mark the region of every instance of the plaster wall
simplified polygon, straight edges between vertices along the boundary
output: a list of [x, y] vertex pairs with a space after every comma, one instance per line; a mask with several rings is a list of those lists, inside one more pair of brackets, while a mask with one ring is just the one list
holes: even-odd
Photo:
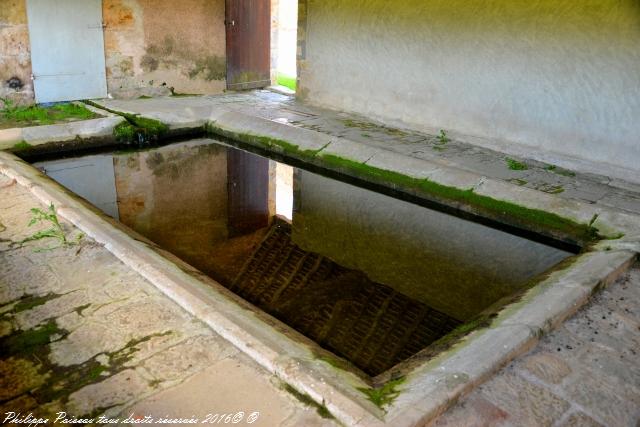
[[114, 171], [120, 221], [191, 264], [206, 271], [211, 257], [204, 248], [209, 248], [226, 240], [228, 236], [227, 223], [227, 149], [204, 142], [188, 142], [168, 146], [149, 151], [140, 151], [120, 154], [116, 153], [113, 157]]
[[31, 66], [30, 49], [26, 10], [26, 0], [0, 0], [0, 97], [7, 98], [20, 103], [32, 103], [34, 98], [33, 85], [31, 79]]
[[387, 285], [404, 294], [461, 320], [468, 320], [501, 298], [510, 296], [529, 280], [569, 256], [566, 252], [451, 216], [297, 169], [294, 184], [294, 209], [292, 226], [294, 242], [306, 250], [324, 255], [345, 267], [362, 271], [373, 281]]
[[225, 0], [184, 0], [178, 3], [168, 0], [103, 0], [103, 17], [105, 25], [105, 45], [108, 88], [111, 95], [118, 97], [132, 97], [147, 95], [170, 94], [170, 87], [177, 93], [204, 94], [220, 93], [226, 88], [225, 8]]
[[[171, 94], [171, 87], [176, 93], [207, 94], [221, 93], [226, 87], [226, 48], [224, 20], [225, 10], [225, 0], [184, 0], [178, 3], [167, 0], [103, 0], [103, 14], [107, 83], [109, 94], [115, 97], [124, 98]], [[31, 75], [31, 58], [26, 9], [26, 0], [0, 0], [0, 97], [8, 97], [24, 103], [33, 102], [34, 96]]]
[[638, 171], [640, 158], [640, 0], [410, 0], [399, 2], [380, 0], [301, 0], [299, 11], [299, 97], [314, 104], [360, 113], [392, 123], [433, 132], [443, 129], [462, 139], [495, 148], [530, 153], [549, 152], [579, 160], [610, 163], [618, 170]]

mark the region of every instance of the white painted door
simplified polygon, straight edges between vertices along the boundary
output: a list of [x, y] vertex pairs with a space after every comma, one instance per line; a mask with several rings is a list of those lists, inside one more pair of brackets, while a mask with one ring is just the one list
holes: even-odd
[[102, 0], [27, 0], [28, 23], [30, 38], [32, 66], [36, 99], [38, 103], [97, 98], [105, 97], [107, 93], [102, 20]]

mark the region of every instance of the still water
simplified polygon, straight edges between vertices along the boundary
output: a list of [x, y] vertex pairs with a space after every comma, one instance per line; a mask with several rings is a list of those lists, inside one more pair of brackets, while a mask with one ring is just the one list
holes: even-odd
[[39, 162], [34, 165], [111, 216], [193, 265], [242, 297], [301, 332], [325, 348], [345, 358], [367, 374], [377, 375], [411, 356], [504, 297], [514, 294], [531, 280], [573, 254], [517, 236], [252, 154], [205, 138], [136, 152], [117, 152]]

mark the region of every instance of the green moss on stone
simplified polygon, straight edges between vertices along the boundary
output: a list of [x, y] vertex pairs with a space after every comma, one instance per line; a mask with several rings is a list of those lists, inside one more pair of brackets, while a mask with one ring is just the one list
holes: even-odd
[[505, 160], [509, 169], [514, 170], [522, 171], [523, 170], [527, 170], [529, 169], [528, 165], [524, 163], [511, 158], [506, 158]]
[[528, 183], [526, 180], [515, 178], [511, 179], [509, 179], [508, 182], [510, 182], [519, 186], [523, 186], [527, 184]]
[[33, 147], [32, 145], [23, 140], [23, 141], [20, 142], [15, 144], [12, 148], [12, 150], [16, 151], [20, 151], [27, 150]]
[[386, 170], [350, 160], [327, 154], [321, 156], [325, 163], [338, 169], [363, 177], [371, 178], [380, 183], [389, 183], [405, 189], [413, 190], [430, 197], [441, 203], [454, 202], [459, 205], [469, 207], [475, 213], [487, 217], [514, 222], [521, 226], [529, 228], [533, 227], [536, 231], [548, 230], [570, 236], [586, 243], [598, 238], [597, 229], [591, 224], [581, 224], [553, 213], [529, 208], [505, 201], [495, 199], [482, 195], [476, 194], [473, 189], [465, 190], [440, 184], [427, 179], [418, 179], [393, 171]]
[[285, 154], [300, 158], [310, 158], [316, 156], [324, 147], [317, 150], [301, 150], [299, 146], [283, 140], [263, 135], [259, 135], [250, 133], [239, 133], [223, 129], [213, 124], [209, 124], [207, 127], [207, 132], [223, 136], [230, 139], [270, 149], [276, 148], [279, 151]]
[[559, 168], [557, 166], [553, 165], [546, 165], [545, 170], [552, 172], [559, 175], [570, 177], [574, 177], [576, 176], [575, 172], [570, 171], [565, 169]]
[[35, 348], [47, 345], [52, 341], [54, 336], [62, 336], [67, 332], [60, 329], [54, 320], [50, 320], [44, 325], [28, 330], [15, 333], [4, 338], [0, 339], [0, 357], [5, 358], [18, 355], [28, 355], [32, 354]]
[[399, 396], [400, 392], [397, 388], [400, 385], [406, 380], [402, 377], [397, 379], [386, 382], [384, 385], [374, 388], [358, 388], [358, 390], [364, 393], [370, 401], [383, 410], [387, 406], [391, 405], [395, 399]]
[[290, 385], [284, 382], [282, 386], [285, 391], [286, 391], [292, 395], [298, 400], [305, 405], [315, 408], [317, 413], [323, 418], [328, 419], [333, 419], [335, 418], [331, 413], [326, 407], [325, 405], [321, 405], [316, 402], [307, 394], [300, 392]]
[[49, 301], [57, 298], [61, 296], [57, 294], [49, 294], [44, 296], [31, 296], [23, 298], [17, 302], [11, 311], [12, 313], [16, 313], [29, 310], [44, 304]]
[[155, 142], [162, 138], [169, 130], [167, 125], [157, 120], [129, 114], [122, 113], [121, 115], [128, 121], [118, 124], [114, 129], [113, 134], [118, 142], [128, 144], [138, 144], [150, 142]]
[[[398, 172], [383, 169], [329, 154], [321, 154], [322, 166], [326, 167], [379, 184], [393, 186], [414, 192], [418, 195], [425, 196], [436, 202], [456, 208], [462, 208], [471, 213], [537, 232], [551, 233], [553, 236], [574, 239], [584, 245], [601, 237], [593, 223], [583, 224], [550, 212], [529, 208], [510, 202], [493, 198], [475, 193], [472, 188], [466, 190], [440, 184], [431, 180], [411, 177]], [[237, 141], [272, 149], [277, 146], [279, 152], [312, 161], [324, 148], [317, 150], [300, 150], [298, 146], [286, 141], [266, 136], [228, 131], [209, 123], [207, 128], [209, 132], [229, 138]]]

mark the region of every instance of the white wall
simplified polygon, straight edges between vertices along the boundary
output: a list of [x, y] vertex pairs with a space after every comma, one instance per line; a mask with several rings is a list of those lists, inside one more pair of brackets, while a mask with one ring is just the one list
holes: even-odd
[[481, 144], [506, 147], [530, 147], [531, 154], [546, 149], [569, 157], [607, 163], [631, 170], [640, 170], [640, 0], [409, 0], [398, 2], [381, 0], [303, 0], [300, 9], [302, 16], [299, 96], [312, 103], [352, 111], [430, 131], [443, 128]]
[[406, 295], [461, 320], [468, 320], [501, 298], [511, 295], [530, 279], [564, 259], [569, 253], [496, 230], [377, 193], [323, 177], [298, 169], [294, 182], [295, 208], [293, 218], [293, 241], [306, 250], [324, 255], [343, 266], [364, 272], [373, 281], [385, 284]]

